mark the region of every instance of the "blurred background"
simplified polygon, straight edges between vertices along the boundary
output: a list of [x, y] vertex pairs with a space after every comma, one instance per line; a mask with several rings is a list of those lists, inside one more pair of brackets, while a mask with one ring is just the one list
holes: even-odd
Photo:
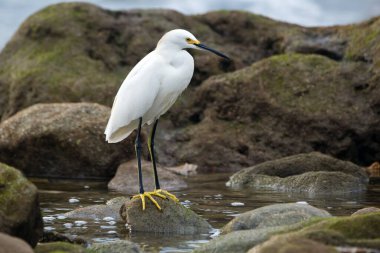
[[[109, 9], [117, 10], [137, 8], [164, 8], [173, 9], [186, 14], [197, 14], [219, 9], [234, 10], [244, 10], [259, 14], [279, 20], [306, 26], [326, 26], [353, 23], [367, 19], [380, 14], [380, 0], [356, 0], [352, 1], [342, 0], [236, 0], [232, 1], [228, 0], [182, 0], [180, 1], [168, 0], [84, 0], [81, 2], [88, 2], [96, 4]], [[26, 0], [0, 0], [0, 50], [5, 45], [17, 28], [29, 15], [46, 6], [54, 3], [63, 2], [72, 2], [74, 1], [51, 0], [25, 1]]]

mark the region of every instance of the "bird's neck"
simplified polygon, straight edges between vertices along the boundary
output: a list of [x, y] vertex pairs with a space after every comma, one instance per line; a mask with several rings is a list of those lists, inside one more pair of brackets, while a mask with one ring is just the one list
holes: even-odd
[[174, 44], [161, 44], [159, 43], [156, 48], [155, 51], [156, 51], [161, 55], [166, 57], [169, 58], [172, 56], [176, 56], [175, 55], [183, 50], [182, 48]]

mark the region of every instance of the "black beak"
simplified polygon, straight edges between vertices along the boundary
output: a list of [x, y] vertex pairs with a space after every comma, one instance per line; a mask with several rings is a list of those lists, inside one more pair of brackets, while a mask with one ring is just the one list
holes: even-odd
[[230, 61], [231, 59], [227, 56], [218, 51], [208, 47], [206, 45], [202, 44], [193, 44], [198, 47], [209, 51], [217, 55]]

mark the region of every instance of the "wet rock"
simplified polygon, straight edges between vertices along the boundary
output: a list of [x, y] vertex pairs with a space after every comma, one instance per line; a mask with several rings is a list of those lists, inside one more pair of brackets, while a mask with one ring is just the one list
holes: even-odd
[[56, 231], [45, 231], [44, 230], [42, 239], [39, 241], [40, 243], [59, 242], [66, 242], [74, 244], [78, 244], [80, 245], [87, 246], [88, 242], [85, 239], [74, 234], [65, 233], [61, 233]]
[[367, 207], [365, 208], [359, 209], [358, 211], [354, 212], [351, 216], [361, 215], [370, 213], [379, 212], [380, 212], [380, 208], [374, 207]]
[[[379, 237], [380, 231], [380, 212], [369, 214], [345, 217], [338, 217], [328, 218], [321, 220], [315, 220], [306, 224], [303, 228], [296, 231], [284, 234], [273, 238], [269, 241], [263, 244], [253, 248], [250, 252], [282, 252], [280, 245], [293, 247], [292, 242], [296, 242], [312, 240], [319, 244], [313, 244], [321, 248], [320, 243], [331, 246], [346, 246], [373, 249], [380, 249], [380, 243]], [[308, 246], [302, 243], [305, 248]], [[270, 251], [271, 248], [274, 251]]]
[[227, 253], [231, 252], [238, 253], [246, 253], [249, 249], [270, 238], [271, 235], [280, 231], [282, 231], [287, 228], [283, 226], [281, 227], [271, 227], [254, 229], [248, 230], [236, 231], [217, 237], [195, 249], [193, 252], [196, 253], [206, 253], [210, 252]]
[[278, 252], [285, 253], [302, 253], [306, 252], [315, 253], [335, 253], [337, 252], [335, 248], [331, 246], [324, 245], [323, 243], [317, 242], [309, 239], [303, 238], [295, 238], [284, 236], [275, 236], [270, 239], [262, 244], [253, 248], [247, 252], [250, 253], [280, 253]]
[[119, 213], [121, 206], [130, 198], [121, 197], [117, 197], [110, 200], [104, 205], [94, 205], [78, 208], [72, 211], [68, 212], [64, 214], [66, 217], [76, 219], [103, 219], [107, 217], [111, 217], [112, 218], [116, 221], [121, 221], [121, 217], [120, 217]]
[[313, 152], [314, 153], [296, 155], [262, 163], [258, 165], [244, 169], [234, 174], [227, 183], [228, 186], [235, 187], [249, 187], [261, 189], [270, 189], [283, 191], [304, 192], [310, 194], [339, 194], [351, 192], [358, 192], [366, 190], [368, 182], [368, 178], [365, 172], [358, 166], [350, 162], [339, 160], [319, 153]]
[[[198, 118], [195, 122], [189, 121], [182, 127], [176, 126], [168, 129], [166, 133], [158, 133], [158, 153], [162, 164], [170, 164], [185, 162], [196, 162], [200, 171], [218, 171], [235, 170], [286, 156], [313, 151], [319, 151], [344, 160], [349, 160], [362, 165], [371, 163], [380, 159], [380, 147], [369, 137], [380, 131], [380, 119], [377, 114], [380, 103], [380, 90], [372, 79], [369, 64], [355, 61], [339, 62], [323, 56], [304, 54], [286, 54], [269, 57], [248, 67], [231, 73], [210, 77], [190, 95], [189, 101], [177, 111], [178, 115]], [[178, 119], [172, 122], [177, 125]]]
[[163, 129], [157, 133], [157, 154], [160, 164], [171, 166], [187, 162], [197, 164], [200, 171], [211, 170], [223, 171], [239, 169], [273, 159], [305, 152], [318, 151], [363, 165], [380, 160], [380, 145], [374, 141], [380, 131], [380, 90], [378, 84], [380, 77], [379, 65], [380, 17], [355, 25], [316, 28], [305, 28], [279, 22], [243, 11], [219, 11], [193, 16], [186, 16], [174, 11], [162, 10], [109, 11], [85, 3], [63, 3], [45, 8], [26, 20], [0, 54], [0, 118], [5, 119], [26, 107], [38, 103], [92, 101], [110, 106], [118, 87], [128, 71], [148, 52], [154, 48], [156, 42], [164, 32], [174, 28], [182, 27], [188, 29], [210, 45], [231, 56], [233, 62], [226, 62], [209, 54], [195, 52], [195, 70], [194, 78], [189, 88], [162, 120]]
[[92, 245], [89, 249], [90, 250], [97, 253], [137, 253], [141, 252], [140, 247], [135, 243], [131, 242], [127, 240], [120, 240], [116, 241], [113, 241], [105, 243], [96, 243]]
[[326, 211], [317, 208], [307, 204], [288, 203], [286, 204], [277, 204], [266, 206], [250, 211], [243, 213], [236, 217], [232, 220], [226, 225], [222, 229], [222, 233], [224, 234], [239, 230], [245, 230], [265, 228], [277, 226], [284, 226], [294, 224], [300, 222], [305, 221], [313, 217], [328, 217], [332, 216]]
[[134, 157], [133, 142], [133, 136], [118, 144], [111, 145], [105, 142], [103, 132], [111, 109], [101, 105], [89, 103], [63, 103], [59, 104], [40, 104], [32, 106], [18, 113], [0, 124], [0, 160], [17, 167], [29, 176], [77, 178], [93, 178], [98, 177], [109, 178], [114, 174], [117, 167], [122, 160]]
[[[108, 187], [111, 190], [113, 190], [135, 194], [139, 192], [138, 175], [137, 160], [133, 160], [128, 162], [127, 162], [120, 165], [113, 179], [109, 182]], [[179, 176], [161, 166], [157, 166], [157, 172], [159, 177], [160, 183], [161, 188], [170, 191], [175, 191], [181, 189], [188, 187], [187, 186], [186, 182]], [[144, 189], [147, 191], [153, 191], [155, 188], [153, 168], [151, 163], [143, 160], [142, 163], [142, 168]]]
[[186, 234], [188, 235], [193, 234], [208, 233], [211, 229], [210, 224], [204, 219], [186, 207], [170, 199], [163, 199], [156, 197], [155, 198], [162, 209], [160, 212], [150, 200], [146, 199], [146, 209], [142, 211], [142, 204], [140, 199], [136, 199], [131, 201], [128, 201], [121, 207], [120, 214], [122, 218], [128, 225], [131, 231], [136, 231], [156, 233]]
[[42, 243], [38, 244], [36, 248], [34, 249], [35, 253], [58, 253], [56, 252], [63, 253], [91, 253], [91, 251], [86, 249], [83, 247], [78, 245], [72, 244], [65, 242], [53, 242], [49, 243]]
[[6, 234], [0, 232], [0, 253], [31, 253], [35, 252], [33, 250], [25, 241], [15, 237], [10, 236]]
[[38, 199], [38, 195], [37, 188], [22, 175], [21, 172], [14, 168], [1, 163], [0, 164], [0, 232], [3, 232], [7, 234], [21, 238], [27, 242], [32, 246], [35, 246], [42, 235], [43, 225]]

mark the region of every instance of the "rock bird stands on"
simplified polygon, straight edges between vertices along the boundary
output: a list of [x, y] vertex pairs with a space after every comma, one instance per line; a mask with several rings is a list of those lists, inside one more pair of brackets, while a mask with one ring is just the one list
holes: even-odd
[[[165, 199], [168, 197], [176, 201], [179, 201], [174, 195], [160, 188], [159, 180], [157, 174], [154, 150], [154, 139], [159, 117], [165, 113], [172, 105], [189, 84], [193, 75], [194, 67], [194, 58], [184, 49], [200, 49], [210, 51], [224, 58], [229, 59], [227, 56], [200, 43], [193, 34], [185, 30], [177, 29], [168, 32], [160, 39], [155, 50], [146, 55], [130, 72], [122, 84], [115, 98], [109, 120], [105, 131], [106, 139], [109, 143], [114, 143], [119, 142], [126, 138], [131, 134], [133, 130], [137, 129], [137, 135], [135, 143], [135, 149], [137, 158], [140, 192], [132, 198], [141, 198], [143, 211], [145, 208], [145, 197], [149, 198], [156, 206], [160, 210], [162, 209], [153, 197], [156, 196]], [[144, 124], [153, 125], [148, 141], [148, 146], [152, 162], [155, 181], [155, 190], [152, 192], [145, 192], [143, 186], [141, 166], [141, 153], [142, 149], [140, 135], [141, 128]]]

